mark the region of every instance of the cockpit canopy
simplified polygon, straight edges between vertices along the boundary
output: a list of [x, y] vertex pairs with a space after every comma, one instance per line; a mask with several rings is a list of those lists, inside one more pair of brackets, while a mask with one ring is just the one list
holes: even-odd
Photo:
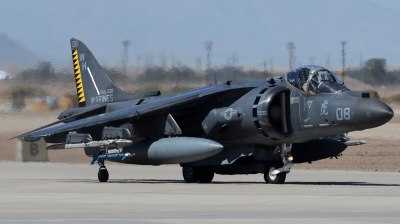
[[319, 66], [309, 65], [307, 66], [303, 66], [295, 69], [289, 72], [285, 75], [288, 82], [295, 87], [301, 91], [307, 94], [335, 93], [335, 92], [348, 90], [350, 89], [331, 72], [325, 68]]

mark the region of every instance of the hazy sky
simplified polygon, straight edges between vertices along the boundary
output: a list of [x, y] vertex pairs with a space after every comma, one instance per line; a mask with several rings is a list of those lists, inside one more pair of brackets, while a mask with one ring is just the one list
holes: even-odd
[[63, 66], [71, 66], [69, 39], [73, 37], [81, 40], [90, 48], [100, 62], [109, 66], [121, 65], [123, 48], [121, 42], [128, 38], [132, 43], [129, 49], [129, 64], [134, 65], [146, 63], [160, 64], [160, 53], [164, 52], [167, 58], [167, 65], [172, 64], [172, 58], [190, 66], [195, 66], [196, 57], [201, 57], [203, 68], [205, 67], [205, 54], [204, 42], [209, 40], [214, 42], [212, 53], [212, 65], [220, 65], [228, 63], [229, 59], [236, 53], [239, 65], [247, 67], [261, 67], [264, 60], [270, 65], [271, 58], [275, 66], [284, 67], [288, 66], [288, 53], [285, 44], [292, 40], [295, 44], [296, 65], [314, 64], [326, 66], [328, 55], [330, 67], [339, 67], [341, 62], [341, 48], [339, 41], [347, 40], [347, 65], [352, 66], [359, 66], [361, 61], [373, 57], [385, 57], [390, 66], [400, 66], [400, 0], [286, 0], [266, 1], [204, 0], [196, 1], [192, 0], [100, 1], [88, 1], [70, 0], [66, 1], [24, 0], [0, 0], [0, 33], [4, 33], [31, 49], [42, 58]]

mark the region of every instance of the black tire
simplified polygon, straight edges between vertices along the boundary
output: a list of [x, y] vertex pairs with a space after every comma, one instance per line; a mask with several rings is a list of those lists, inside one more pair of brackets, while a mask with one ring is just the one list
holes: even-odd
[[101, 182], [107, 182], [109, 178], [109, 174], [107, 170], [108, 169], [102, 168], [100, 168], [98, 174], [98, 180]]
[[273, 175], [269, 173], [273, 171], [278, 167], [278, 168], [282, 166], [271, 165], [273, 166], [269, 165], [271, 166], [266, 166], [266, 169], [264, 173], [264, 178], [265, 182], [272, 184], [282, 184], [285, 182], [286, 176], [286, 172], [280, 173], [276, 175]]
[[214, 169], [213, 171], [212, 167], [204, 167], [200, 169], [200, 174], [199, 183], [208, 183], [212, 182], [214, 175]]
[[184, 177], [185, 182], [190, 183], [196, 183], [200, 180], [199, 171], [198, 167], [186, 166], [182, 168], [183, 179]]

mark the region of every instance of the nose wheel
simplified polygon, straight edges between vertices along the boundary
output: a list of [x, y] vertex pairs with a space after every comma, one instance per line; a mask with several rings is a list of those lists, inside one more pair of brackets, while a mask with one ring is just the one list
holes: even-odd
[[107, 182], [109, 178], [109, 174], [105, 166], [104, 166], [100, 167], [100, 168], [98, 172], [98, 180], [101, 182]]
[[283, 172], [276, 174], [272, 174], [271, 172], [277, 169], [278, 166], [274, 164], [267, 166], [266, 167], [264, 174], [264, 178], [265, 182], [272, 184], [283, 184], [285, 181], [287, 172]]

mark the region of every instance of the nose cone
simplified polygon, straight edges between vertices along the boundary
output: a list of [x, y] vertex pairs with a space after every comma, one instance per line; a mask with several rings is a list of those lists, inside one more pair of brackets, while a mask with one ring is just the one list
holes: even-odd
[[393, 117], [394, 113], [392, 109], [386, 104], [381, 101], [374, 99], [368, 99], [362, 98], [357, 101], [354, 106], [354, 112], [355, 126], [357, 130], [361, 130], [365, 129], [372, 128], [385, 124], [387, 122]]

